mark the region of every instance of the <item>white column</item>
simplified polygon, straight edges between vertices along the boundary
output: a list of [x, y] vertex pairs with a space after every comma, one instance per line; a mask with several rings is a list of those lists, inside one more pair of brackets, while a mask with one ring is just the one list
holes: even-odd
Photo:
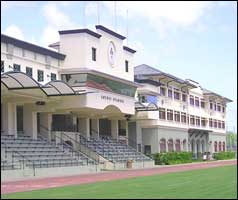
[[[52, 126], [51, 128], [52, 122], [52, 113], [40, 113], [40, 133], [46, 136], [46, 138], [47, 136], [50, 141], [51, 139], [51, 130]], [[47, 130], [45, 130], [46, 127]], [[43, 128], [44, 126], [45, 128]]]
[[[128, 122], [129, 121], [125, 120], [125, 124], [126, 134], [126, 138], [128, 138], [129, 138], [128, 131]], [[127, 146], [129, 143], [128, 139], [127, 140]], [[136, 148], [137, 148], [137, 147], [136, 146]]]
[[165, 152], [168, 152], [168, 140], [166, 140], [166, 143], [165, 148], [166, 146]]
[[73, 130], [76, 131], [77, 129], [77, 116], [73, 115]]
[[158, 153], [160, 153], [160, 139], [162, 138], [158, 138]]
[[176, 140], [173, 140], [173, 151], [176, 151]]
[[80, 118], [79, 121], [79, 132], [85, 136], [86, 138], [90, 138], [90, 124], [89, 120], [91, 119], [87, 118]]
[[16, 104], [12, 103], [2, 103], [2, 115], [4, 115], [0, 117], [2, 118], [1, 125], [1, 130], [2, 130], [7, 134], [11, 135], [15, 135], [16, 138], [17, 136], [17, 121], [16, 108]]
[[37, 112], [33, 112], [31, 106], [29, 105], [24, 105], [23, 110], [23, 120], [24, 134], [30, 136], [34, 139], [37, 139]]
[[117, 140], [118, 138], [118, 120], [111, 120], [111, 126], [112, 138]]
[[91, 125], [93, 130], [92, 131], [94, 139], [95, 138], [99, 138], [99, 119], [97, 118], [95, 119], [91, 119]]

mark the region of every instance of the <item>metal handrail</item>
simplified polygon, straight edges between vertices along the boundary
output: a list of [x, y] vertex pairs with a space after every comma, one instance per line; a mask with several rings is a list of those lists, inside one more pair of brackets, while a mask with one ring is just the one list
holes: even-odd
[[[88, 145], [83, 145], [82, 143], [77, 141], [69, 136], [63, 132], [61, 132], [62, 135], [75, 143], [78, 144], [79, 150], [80, 152], [84, 154], [88, 157], [95, 161], [98, 165], [100, 161], [99, 155], [95, 152], [97, 151], [95, 151], [87, 146]], [[82, 138], [86, 140], [87, 142], [86, 138], [81, 135], [82, 134], [76, 133], [76, 135], [80, 137], [80, 142]], [[83, 147], [86, 149], [81, 148]], [[93, 152], [94, 156], [92, 154]]]
[[[60, 138], [61, 143], [65, 143], [63, 144], [67, 146], [71, 149], [72, 155], [73, 153], [73, 152], [77, 154], [78, 153], [80, 152], [82, 154], [87, 158], [87, 164], [89, 159], [93, 160], [97, 163], [95, 164], [99, 164], [99, 155], [91, 149], [90, 148], [80, 143], [69, 136], [65, 134], [63, 133], [65, 132], [59, 132], [61, 133], [61, 137], [60, 137], [55, 134], [54, 135], [54, 137], [58, 138], [59, 140]], [[77, 145], [78, 143], [79, 151], [75, 151], [74, 152], [73, 147], [66, 143], [62, 138], [62, 134], [70, 140], [76, 143]], [[40, 125], [41, 127], [47, 131], [50, 131], [50, 130], [42, 125]], [[94, 152], [92, 153], [96, 154], [96, 158], [90, 154], [87, 153], [90, 152]], [[87, 148], [85, 151], [82, 147], [82, 145], [85, 147], [83, 148]], [[52, 134], [55, 132], [53, 132], [51, 131]], [[80, 137], [83, 137], [81, 134]]]
[[[102, 154], [97, 152], [96, 150], [88, 146], [88, 142], [89, 142], [86, 137], [85, 137], [79, 133], [78, 132], [80, 139], [80, 144], [83, 138], [83, 140], [84, 140], [86, 144], [81, 144], [84, 145], [85, 145], [94, 152], [99, 155], [105, 159], [110, 161], [110, 162], [114, 163], [114, 161], [105, 157], [105, 151], [103, 147], [103, 152]], [[100, 137], [96, 138], [90, 138], [90, 140], [92, 140], [96, 142], [99, 138], [100, 140]], [[110, 154], [109, 152], [108, 155], [112, 156], [111, 152]], [[111, 145], [107, 144], [108, 147], [111, 147], [109, 146]]]
[[[58, 138], [59, 138], [61, 142], [62, 143], [58, 144], [59, 145], [61, 145], [64, 151], [65, 146], [69, 147], [66, 149], [70, 151], [70, 153], [72, 153], [72, 156], [77, 155], [79, 160], [79, 156], [80, 152], [76, 151], [73, 150], [72, 146], [71, 146], [64, 141], [59, 137], [56, 135], [54, 136]], [[39, 137], [43, 140], [50, 144], [52, 144], [51, 142], [50, 142], [48, 138], [47, 138], [41, 134], [38, 134]], [[57, 148], [57, 145], [56, 143], [52, 143], [55, 145], [56, 145]], [[46, 127], [41, 126], [44, 128]]]

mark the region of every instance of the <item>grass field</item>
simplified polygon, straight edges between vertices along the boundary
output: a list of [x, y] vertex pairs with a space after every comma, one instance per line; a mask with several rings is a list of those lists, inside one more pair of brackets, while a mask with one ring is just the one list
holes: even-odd
[[4, 199], [11, 198], [25, 198], [27, 199], [32, 198], [44, 199], [62, 198], [66, 199], [73, 198], [98, 198], [96, 199], [110, 198], [185, 198], [191, 199], [198, 198], [208, 198], [212, 199], [218, 198], [223, 199], [221, 198], [237, 199], [237, 166], [226, 166], [222, 167], [218, 167], [207, 169], [197, 170], [159, 175], [118, 180], [89, 184], [69, 186], [58, 188], [49, 189], [3, 195], [0, 197]]

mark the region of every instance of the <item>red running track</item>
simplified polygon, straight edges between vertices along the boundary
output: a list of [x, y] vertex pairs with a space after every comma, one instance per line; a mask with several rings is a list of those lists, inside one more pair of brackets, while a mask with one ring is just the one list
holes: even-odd
[[129, 178], [143, 176], [147, 176], [157, 174], [163, 174], [167, 173], [191, 170], [208, 168], [221, 166], [232, 165], [236, 165], [238, 160], [230, 160], [228, 161], [218, 161], [199, 163], [184, 164], [180, 165], [166, 166], [161, 166], [154, 168], [141, 169], [117, 171], [102, 172], [98, 173], [63, 177], [59, 177], [41, 178], [28, 180], [18, 181], [5, 182], [1, 182], [1, 194], [4, 194], [18, 192], [29, 191], [41, 189], [60, 187], [68, 185], [74, 185], [81, 184], [98, 182], [103, 181], [108, 181], [112, 180]]

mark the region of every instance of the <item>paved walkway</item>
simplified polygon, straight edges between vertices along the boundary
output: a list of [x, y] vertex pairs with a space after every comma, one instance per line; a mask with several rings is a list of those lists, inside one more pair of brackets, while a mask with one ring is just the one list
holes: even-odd
[[62, 177], [46, 178], [26, 180], [21, 181], [1, 182], [1, 194], [13, 193], [15, 192], [30, 191], [40, 189], [59, 187], [68, 185], [72, 185], [90, 183], [120, 179], [143, 176], [147, 176], [157, 174], [163, 174], [173, 172], [185, 171], [189, 170], [200, 169], [215, 167], [229, 165], [236, 165], [238, 160], [228, 160], [226, 161], [221, 161], [205, 162], [186, 164], [167, 166], [159, 166], [154, 168], [140, 169], [131, 170], [111, 171], [97, 173], [91, 174], [87, 174], [74, 176]]

